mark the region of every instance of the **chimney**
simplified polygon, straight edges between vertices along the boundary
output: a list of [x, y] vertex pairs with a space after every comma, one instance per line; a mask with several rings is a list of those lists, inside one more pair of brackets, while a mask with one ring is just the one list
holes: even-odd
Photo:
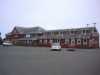
[[87, 27], [89, 27], [89, 24], [87, 24]]
[[96, 23], [93, 23], [94, 27], [96, 26]]

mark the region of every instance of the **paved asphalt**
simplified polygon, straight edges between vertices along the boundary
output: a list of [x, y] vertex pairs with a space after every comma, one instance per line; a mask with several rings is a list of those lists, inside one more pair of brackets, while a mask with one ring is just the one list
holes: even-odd
[[50, 49], [48, 48], [42, 48], [26, 47], [13, 47], [15, 46], [9, 47], [2, 47], [1, 45], [0, 50], [0, 75], [100, 75], [100, 49], [76, 49], [76, 51], [72, 52], [65, 50], [67, 49], [62, 49], [62, 51], [50, 51]]

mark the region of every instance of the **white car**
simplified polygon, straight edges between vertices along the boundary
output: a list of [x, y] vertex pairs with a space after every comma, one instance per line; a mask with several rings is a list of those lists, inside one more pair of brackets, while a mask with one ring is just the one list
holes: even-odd
[[4, 41], [3, 44], [3, 46], [12, 46], [13, 44], [9, 41]]
[[61, 47], [59, 43], [53, 43], [51, 47], [51, 51], [52, 50], [60, 51], [61, 49]]

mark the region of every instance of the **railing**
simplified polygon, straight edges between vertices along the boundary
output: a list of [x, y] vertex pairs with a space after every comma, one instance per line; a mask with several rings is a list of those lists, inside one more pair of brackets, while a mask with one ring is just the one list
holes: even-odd
[[[57, 38], [87, 38], [85, 37], [89, 38], [91, 35], [92, 34], [94, 33], [88, 33], [86, 34], [79, 34], [67, 35], [49, 35], [37, 36], [31, 37], [31, 38], [44, 39]], [[93, 34], [96, 35], [97, 35], [97, 33]]]

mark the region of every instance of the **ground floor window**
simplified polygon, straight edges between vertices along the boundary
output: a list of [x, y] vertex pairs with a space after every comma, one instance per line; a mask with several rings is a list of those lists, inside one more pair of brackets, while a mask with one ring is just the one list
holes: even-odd
[[77, 39], [77, 44], [81, 44], [81, 39]]
[[42, 43], [42, 40], [39, 40], [40, 43]]
[[75, 45], [75, 39], [71, 39], [71, 45]]
[[53, 39], [53, 43], [59, 43], [61, 41], [58, 39]]
[[83, 39], [83, 44], [87, 44], [87, 39]]
[[47, 44], [47, 40], [44, 40], [44, 43]]

